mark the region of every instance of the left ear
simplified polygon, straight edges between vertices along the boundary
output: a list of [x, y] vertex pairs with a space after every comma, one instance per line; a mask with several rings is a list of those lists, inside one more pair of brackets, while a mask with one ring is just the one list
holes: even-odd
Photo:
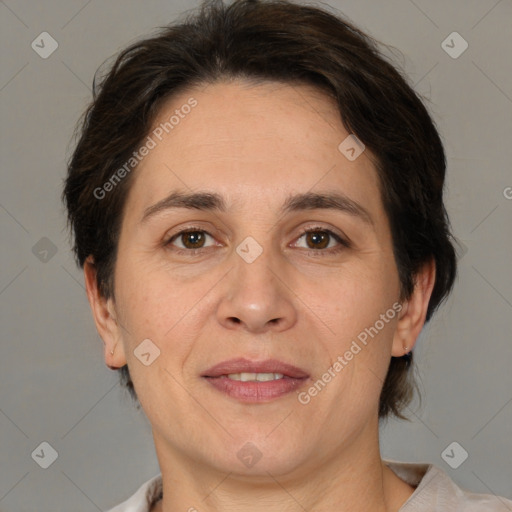
[[409, 299], [402, 304], [403, 308], [400, 313], [396, 328], [394, 335], [391, 355], [394, 357], [401, 357], [412, 350], [421, 331], [425, 322], [426, 315], [429, 302], [435, 282], [435, 263], [433, 258], [424, 265], [415, 277], [415, 284], [414, 289]]

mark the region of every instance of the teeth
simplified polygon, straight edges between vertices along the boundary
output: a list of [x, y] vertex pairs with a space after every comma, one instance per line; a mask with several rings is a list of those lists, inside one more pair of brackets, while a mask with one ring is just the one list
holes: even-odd
[[234, 374], [228, 374], [227, 377], [232, 380], [241, 381], [243, 382], [254, 381], [262, 382], [281, 379], [285, 376], [283, 374], [275, 373], [236, 373]]

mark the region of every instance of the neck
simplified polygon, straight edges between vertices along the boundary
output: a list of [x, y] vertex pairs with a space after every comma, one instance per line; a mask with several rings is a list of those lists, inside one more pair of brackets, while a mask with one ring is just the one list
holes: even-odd
[[262, 467], [257, 475], [251, 476], [227, 471], [223, 472], [206, 464], [193, 461], [155, 435], [155, 440], [163, 481], [163, 498], [151, 512], [172, 512], [179, 510], [194, 512], [216, 512], [234, 510], [241, 512], [296, 512], [300, 510], [314, 510], [318, 512], [365, 512], [369, 510], [376, 512], [396, 512], [415, 490], [396, 476], [382, 461], [380, 455], [377, 424], [362, 432], [349, 444], [323, 457], [316, 457], [287, 474], [273, 474]]

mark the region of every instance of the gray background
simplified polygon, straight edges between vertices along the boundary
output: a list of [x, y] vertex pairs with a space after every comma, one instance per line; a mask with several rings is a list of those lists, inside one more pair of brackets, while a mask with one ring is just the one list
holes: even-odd
[[[7, 0], [1, 4], [1, 41], [2, 187], [0, 217], [2, 244], [0, 284], [2, 327], [0, 366], [0, 510], [4, 512], [68, 510], [89, 512], [108, 508], [126, 498], [158, 471], [148, 422], [117, 384], [117, 374], [104, 367], [101, 341], [95, 330], [83, 286], [82, 274], [75, 266], [69, 250], [60, 195], [74, 125], [90, 98], [93, 72], [108, 57], [136, 39], [173, 20], [177, 14], [198, 5], [198, 1], [172, 0], [135, 1], [59, 0], [40, 2]], [[426, 99], [444, 140], [448, 159], [447, 206], [456, 236], [463, 242], [460, 260], [460, 276], [453, 294], [421, 336], [415, 352], [424, 404], [410, 408], [411, 423], [391, 421], [382, 430], [382, 456], [405, 461], [432, 462], [444, 469], [458, 484], [476, 492], [493, 493], [512, 498], [512, 383], [511, 358], [512, 274], [510, 270], [512, 210], [511, 136], [512, 130], [511, 38], [512, 2], [505, 0], [409, 1], [331, 0], [329, 4], [381, 41], [399, 48], [405, 57], [397, 56], [415, 87]], [[48, 59], [42, 59], [30, 46], [42, 31], [48, 31], [60, 46]], [[470, 454], [458, 469], [451, 469], [440, 454], [454, 440]], [[58, 452], [58, 459], [47, 469], [42, 469], [30, 455], [45, 440]], [[455, 60], [440, 45], [455, 30], [470, 44], [467, 50]]]

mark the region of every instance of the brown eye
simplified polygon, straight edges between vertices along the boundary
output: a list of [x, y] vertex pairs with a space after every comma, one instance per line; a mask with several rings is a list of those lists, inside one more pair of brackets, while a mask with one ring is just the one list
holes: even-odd
[[200, 231], [194, 231], [190, 232], [181, 233], [180, 238], [183, 244], [186, 248], [193, 249], [201, 248], [204, 244], [205, 238], [204, 233]]
[[206, 238], [209, 237], [213, 240], [213, 238], [210, 234], [203, 230], [195, 229], [190, 229], [179, 232], [172, 237], [164, 244], [167, 246], [174, 246], [174, 250], [178, 252], [188, 252], [193, 253], [197, 250], [210, 247], [206, 245]]
[[315, 249], [322, 249], [326, 248], [329, 244], [330, 235], [323, 231], [310, 231], [305, 234], [308, 247]]
[[307, 230], [300, 236], [298, 240], [305, 239], [305, 245], [300, 245], [296, 242], [297, 246], [305, 249], [309, 249], [311, 254], [318, 251], [318, 255], [335, 253], [342, 250], [350, 247], [350, 243], [329, 229], [319, 228], [312, 228]]

